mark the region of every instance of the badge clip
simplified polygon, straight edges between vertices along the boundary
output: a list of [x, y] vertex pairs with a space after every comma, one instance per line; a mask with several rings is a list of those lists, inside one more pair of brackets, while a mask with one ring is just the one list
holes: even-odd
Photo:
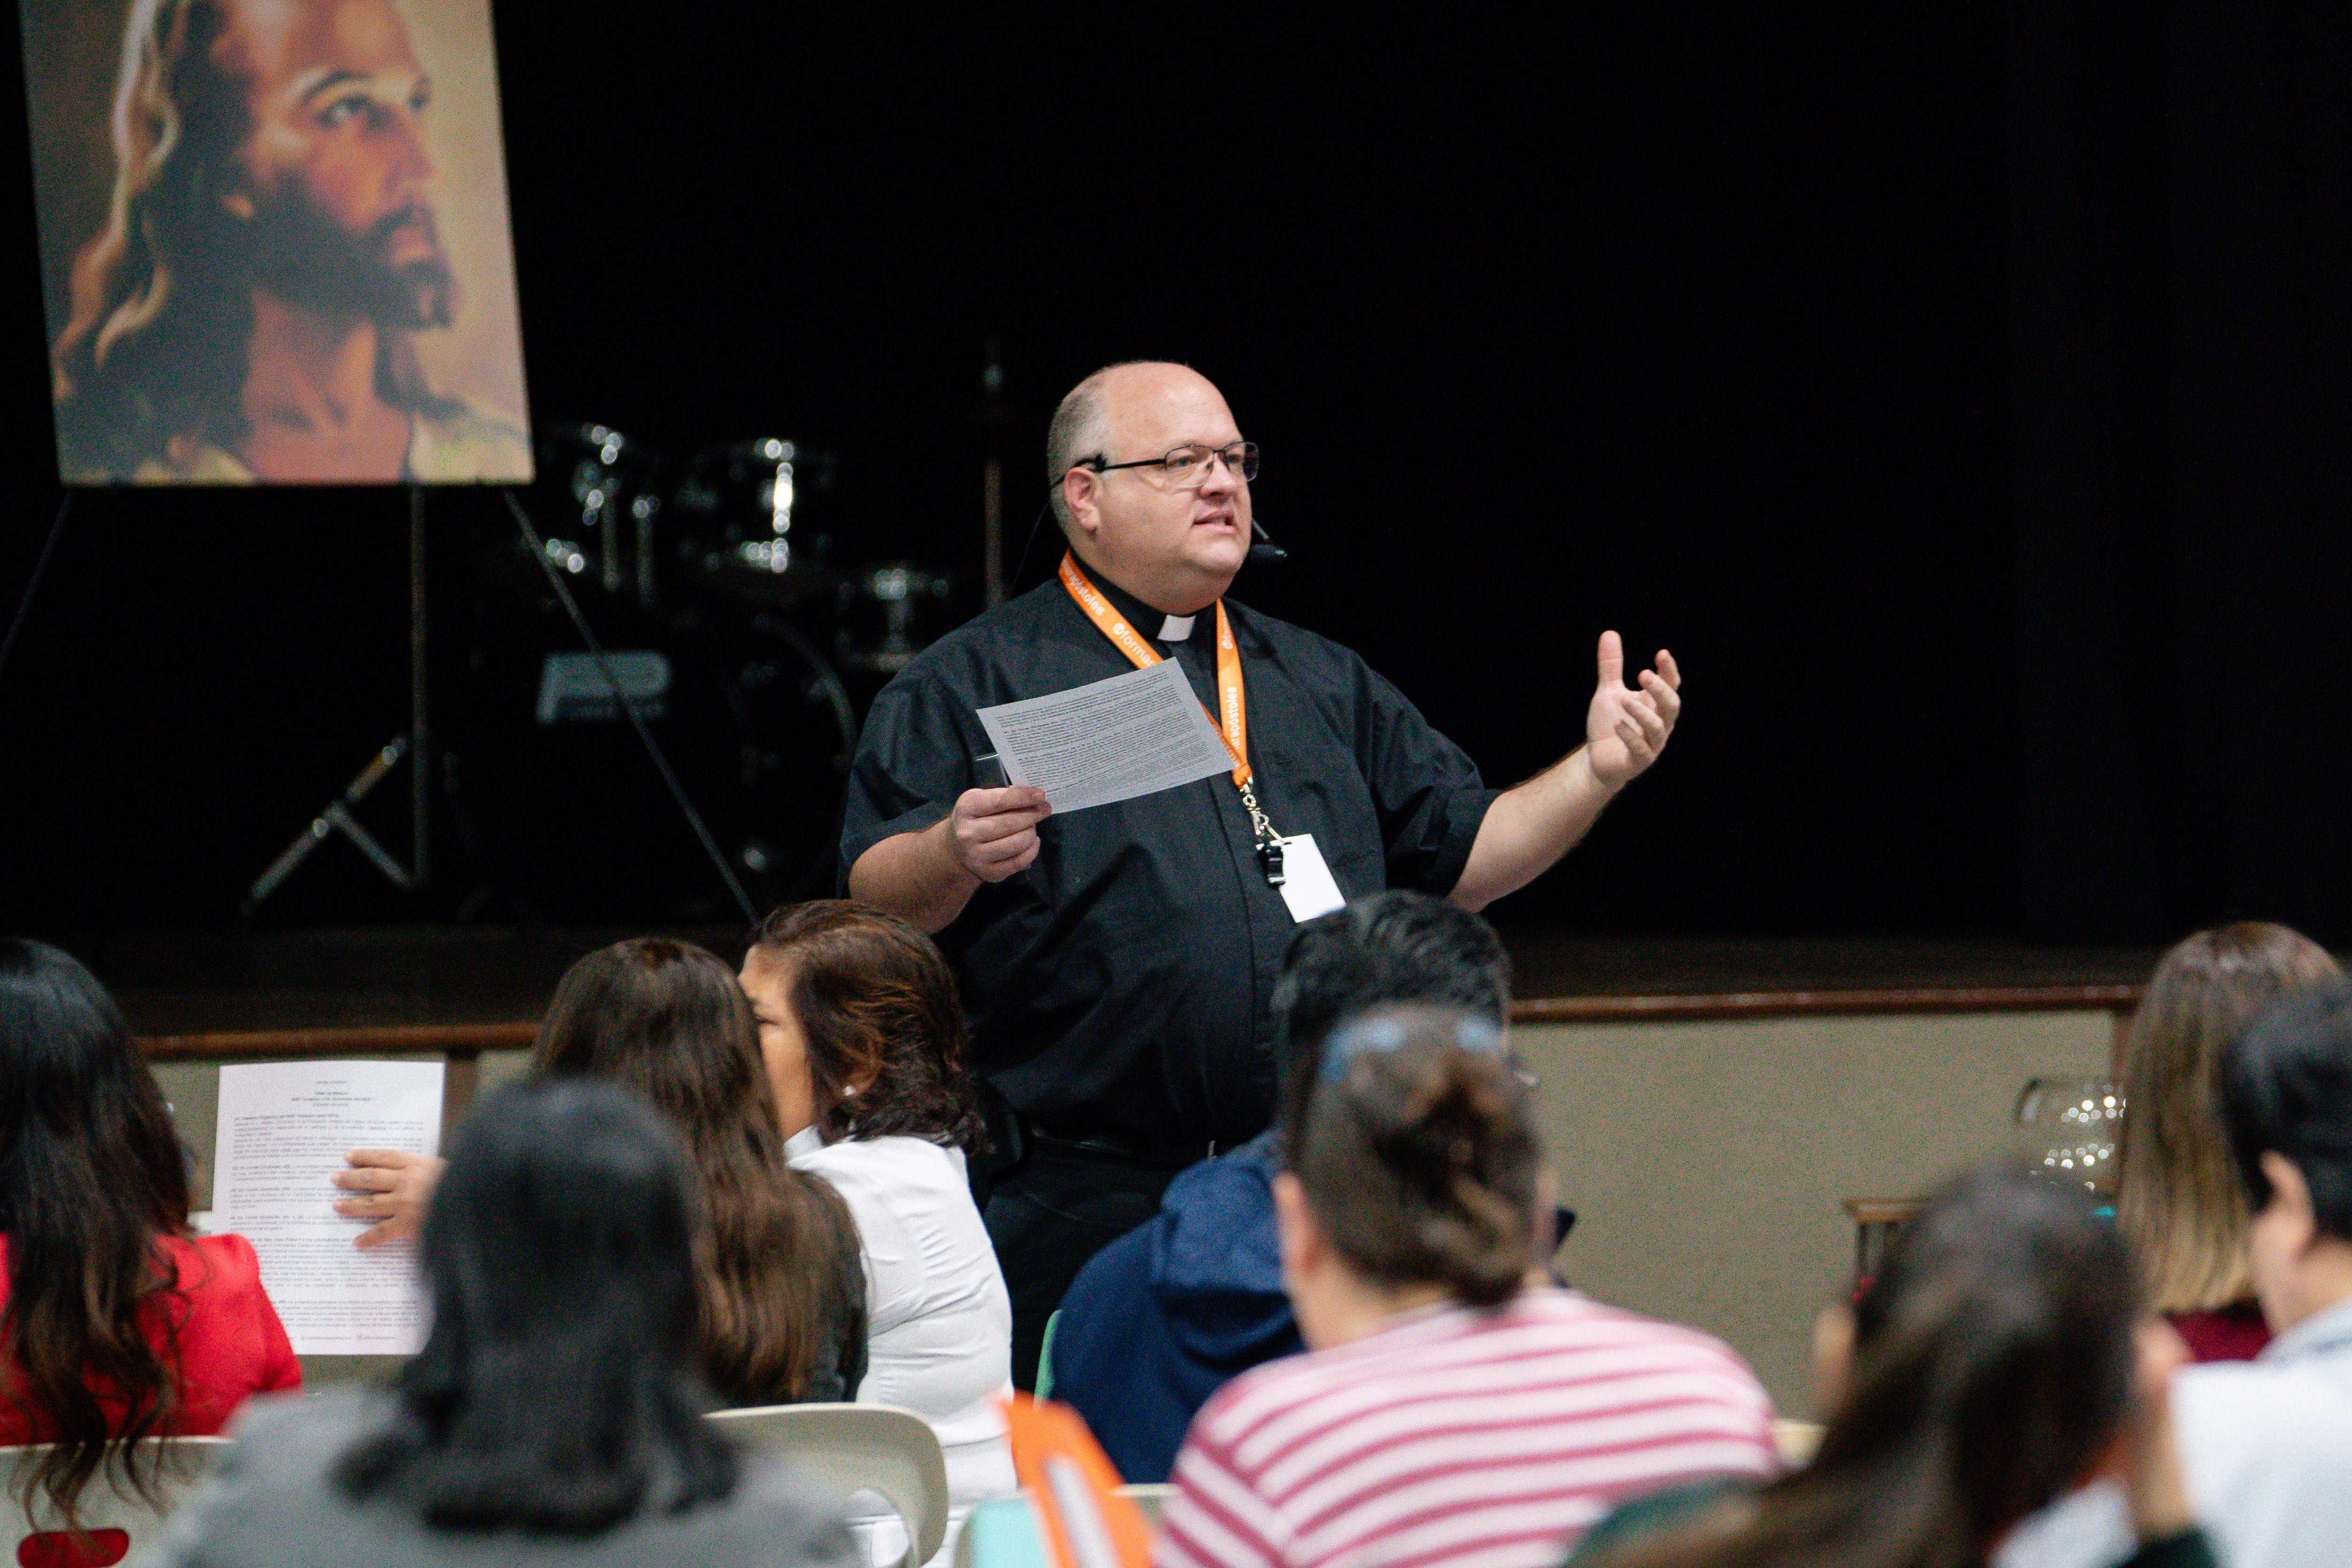
[[1283, 848], [1279, 841], [1271, 841], [1258, 844], [1255, 852], [1269, 886], [1281, 887], [1286, 882]]

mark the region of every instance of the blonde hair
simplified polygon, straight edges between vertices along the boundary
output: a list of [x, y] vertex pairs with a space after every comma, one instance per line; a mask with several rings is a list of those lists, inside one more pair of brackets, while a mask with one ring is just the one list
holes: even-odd
[[2210, 1311], [2245, 1301], [2252, 1291], [2244, 1249], [2250, 1208], [2215, 1105], [2214, 1073], [2218, 1051], [2275, 996], [2343, 973], [2325, 949], [2289, 927], [2242, 921], [2197, 933], [2168, 950], [2156, 970], [2123, 1046], [2119, 1073], [2126, 1101], [2119, 1161], [2118, 1220], [2137, 1259], [2154, 1310], [2168, 1312]]

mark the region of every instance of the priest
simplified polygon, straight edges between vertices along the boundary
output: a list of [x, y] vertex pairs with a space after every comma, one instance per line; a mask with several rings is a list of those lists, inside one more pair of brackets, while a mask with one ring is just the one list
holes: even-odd
[[[1628, 685], [1618, 633], [1602, 632], [1582, 744], [1528, 782], [1500, 791], [1394, 687], [1348, 649], [1225, 598], [1254, 542], [1250, 484], [1258, 458], [1215, 385], [1182, 364], [1132, 361], [1096, 371], [1064, 398], [1047, 434], [1047, 482], [1067, 549], [1053, 580], [946, 636], [909, 664], [877, 698], [853, 766], [840, 849], [848, 893], [931, 932], [955, 967], [972, 1021], [971, 1061], [995, 1111], [985, 1216], [1013, 1301], [1015, 1380], [1031, 1385], [1047, 1318], [1087, 1257], [1150, 1216], [1178, 1169], [1263, 1131], [1274, 1112], [1274, 985], [1295, 925], [1342, 900], [1394, 887], [1417, 889], [1477, 910], [1554, 865], [1668, 742], [1681, 709], [1677, 665], [1664, 651]], [[1230, 773], [1057, 818], [1039, 789], [1001, 786], [975, 710], [1094, 683], [1165, 659], [1179, 664], [1234, 754]]]

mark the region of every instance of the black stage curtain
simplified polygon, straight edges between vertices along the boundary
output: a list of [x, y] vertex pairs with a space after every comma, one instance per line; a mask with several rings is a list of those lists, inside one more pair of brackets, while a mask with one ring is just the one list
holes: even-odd
[[[1327, 28], [1227, 38], [1213, 72], [1155, 22], [1045, 41], [1021, 28], [919, 37], [854, 12], [793, 14], [723, 0], [661, 20], [593, 0], [552, 27], [530, 6], [499, 6], [525, 336], [541, 412], [613, 423], [681, 457], [705, 442], [773, 432], [842, 450], [845, 559], [916, 559], [976, 578], [981, 347], [1004, 346], [1012, 553], [1044, 500], [1034, 455], [1054, 398], [1104, 359], [1174, 352], [1218, 374], [1270, 455], [1259, 502], [1295, 562], [1245, 580], [1243, 597], [1358, 647], [1503, 782], [1551, 761], [1579, 727], [1599, 627], [1685, 656], [1695, 706], [1675, 751], [1563, 867], [1496, 912], [1600, 934], [2028, 936], [2151, 943], [2237, 913], [2284, 918], [2352, 943], [2336, 882], [2348, 854], [2345, 510], [2352, 9], [2265, 0], [2194, 9], [2082, 0], [1575, 7], [1510, 25], [1367, 36], [1363, 59], [1332, 53]], [[246, 884], [404, 716], [405, 512], [396, 496], [85, 496], [0, 695], [0, 926], [80, 929], [226, 918]], [[28, 277], [0, 320], [16, 510], [0, 520], [0, 612], [13, 605], [49, 518], [46, 353]], [[446, 915], [472, 883], [446, 831], [443, 888], [424, 903], [397, 896], [345, 845], [320, 854], [270, 906], [278, 923]], [[32, 233], [19, 71], [0, 61], [0, 209]], [[435, 497], [436, 572], [457, 571], [468, 528], [509, 526], [490, 497]], [[404, 843], [396, 783], [362, 814]], [[457, 629], [442, 630], [436, 678], [461, 674]]]
[[2352, 675], [2352, 534], [2345, 503], [2352, 473], [2352, 9], [2285, 0], [2149, 6], [2087, 0], [2029, 0], [2010, 10], [2010, 178], [2024, 934], [2053, 939], [2168, 939], [2192, 925], [2231, 915], [2284, 919], [2339, 943], [2352, 937], [2346, 878], [2352, 866], [2352, 731], [2341, 716]]

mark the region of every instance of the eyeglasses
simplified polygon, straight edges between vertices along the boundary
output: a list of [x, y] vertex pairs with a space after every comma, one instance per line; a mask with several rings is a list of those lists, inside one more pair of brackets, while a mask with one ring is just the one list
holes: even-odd
[[1193, 444], [1178, 447], [1157, 458], [1113, 464], [1096, 456], [1074, 465], [1100, 474], [1120, 469], [1137, 469], [1145, 480], [1165, 490], [1196, 489], [1207, 482], [1213, 463], [1222, 462], [1229, 471], [1245, 483], [1255, 478], [1259, 467], [1259, 449], [1256, 443], [1243, 441], [1220, 448]]

